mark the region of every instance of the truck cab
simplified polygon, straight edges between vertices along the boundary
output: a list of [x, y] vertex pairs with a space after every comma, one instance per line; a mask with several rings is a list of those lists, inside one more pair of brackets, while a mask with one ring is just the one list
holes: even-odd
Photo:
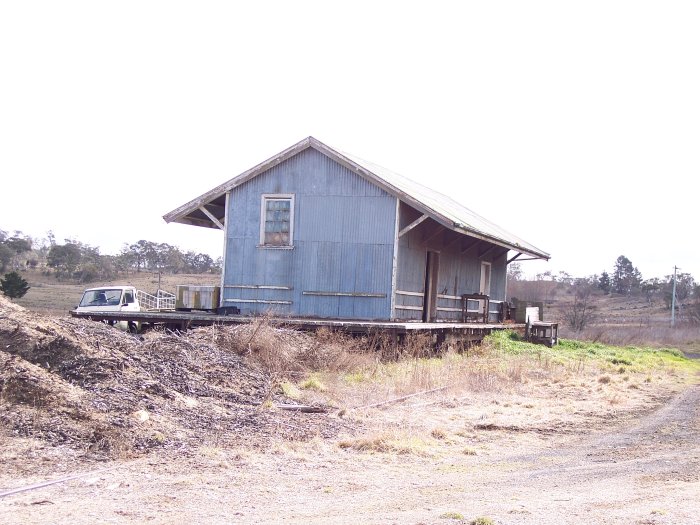
[[[104, 287], [92, 288], [85, 290], [76, 311], [79, 312], [119, 312], [140, 311], [141, 309], [137, 296], [136, 289], [132, 286], [106, 286]], [[138, 327], [131, 327], [124, 321], [117, 323], [120, 328], [133, 330]]]

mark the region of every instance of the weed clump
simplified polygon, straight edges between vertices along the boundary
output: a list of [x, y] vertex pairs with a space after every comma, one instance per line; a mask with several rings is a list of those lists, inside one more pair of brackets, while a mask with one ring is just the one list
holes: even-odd
[[460, 513], [456, 512], [445, 512], [438, 517], [441, 519], [464, 520], [464, 516]]
[[315, 374], [302, 381], [299, 386], [303, 389], [308, 390], [312, 390], [320, 392], [326, 391], [327, 389], [323, 383]]
[[435, 439], [439, 440], [443, 440], [447, 438], [447, 433], [444, 429], [440, 428], [434, 428], [431, 432], [431, 436]]
[[299, 400], [301, 397], [301, 391], [292, 383], [288, 381], [282, 381], [279, 386], [282, 392], [287, 398], [295, 400]]
[[379, 434], [349, 439], [340, 441], [338, 445], [341, 449], [352, 450], [362, 452], [425, 456], [429, 455], [425, 441], [416, 435], [412, 435], [400, 432], [384, 432]]
[[470, 521], [470, 525], [495, 525], [495, 524], [494, 520], [488, 517], [478, 517]]

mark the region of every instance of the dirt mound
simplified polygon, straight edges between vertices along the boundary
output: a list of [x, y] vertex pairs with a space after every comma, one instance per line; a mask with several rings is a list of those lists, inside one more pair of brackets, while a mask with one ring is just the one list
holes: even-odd
[[208, 327], [181, 334], [154, 332], [138, 338], [103, 324], [79, 319], [45, 317], [28, 311], [0, 297], [0, 430], [11, 435], [30, 437], [110, 456], [138, 453], [157, 447], [181, 447], [204, 443], [221, 444], [242, 441], [264, 445], [270, 436], [300, 439], [319, 434], [332, 436], [338, 427], [329, 416], [300, 414], [273, 410], [274, 401], [285, 402], [277, 385], [278, 370], [257, 366], [252, 354], [263, 354], [271, 360], [270, 342], [287, 358], [297, 349], [314, 348], [311, 336], [292, 331], [259, 324], [235, 327]]

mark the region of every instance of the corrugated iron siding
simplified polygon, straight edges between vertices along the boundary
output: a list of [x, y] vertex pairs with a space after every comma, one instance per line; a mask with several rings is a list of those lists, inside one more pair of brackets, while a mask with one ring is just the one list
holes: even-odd
[[[225, 301], [225, 306], [238, 306], [245, 314], [271, 312], [279, 314], [342, 318], [385, 319], [390, 318], [391, 280], [396, 199], [385, 192], [314, 149], [307, 149], [233, 190], [229, 203], [223, 299], [239, 299], [251, 301], [286, 301], [292, 304], [283, 304]], [[261, 195], [271, 193], [295, 194], [293, 249], [259, 248]], [[304, 291], [330, 293], [360, 293], [383, 294], [383, 297], [357, 297], [305, 295]], [[291, 288], [288, 290], [251, 288], [234, 288], [230, 286], [274, 286]]]
[[[439, 225], [431, 219], [427, 219], [424, 223], [405, 234], [399, 241], [399, 250], [397, 268], [397, 291], [424, 293], [427, 251], [439, 251], [438, 294], [453, 296], [479, 292], [481, 273], [481, 261], [475, 253], [462, 255], [460, 245], [455, 236], [459, 234], [446, 230], [433, 236], [432, 231], [438, 232]], [[492, 263], [491, 272], [491, 290], [490, 297], [495, 300], [505, 300], [506, 262], [506, 253], [492, 259], [485, 259]], [[421, 215], [403, 202], [400, 208], [400, 228], [405, 227]], [[423, 305], [423, 298], [419, 296], [396, 294], [396, 307], [404, 306], [415, 307]], [[396, 308], [395, 318], [406, 320], [420, 320], [423, 315], [421, 310]], [[461, 308], [458, 300], [438, 297], [437, 308]], [[459, 320], [461, 316], [460, 312], [438, 311], [438, 318], [445, 320]]]

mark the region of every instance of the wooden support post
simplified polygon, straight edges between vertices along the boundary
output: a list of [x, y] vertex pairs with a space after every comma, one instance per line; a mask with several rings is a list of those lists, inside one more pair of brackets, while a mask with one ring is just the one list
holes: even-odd
[[436, 341], [435, 348], [436, 352], [439, 352], [441, 348], [445, 341], [446, 337], [444, 330], [438, 330], [436, 334]]

